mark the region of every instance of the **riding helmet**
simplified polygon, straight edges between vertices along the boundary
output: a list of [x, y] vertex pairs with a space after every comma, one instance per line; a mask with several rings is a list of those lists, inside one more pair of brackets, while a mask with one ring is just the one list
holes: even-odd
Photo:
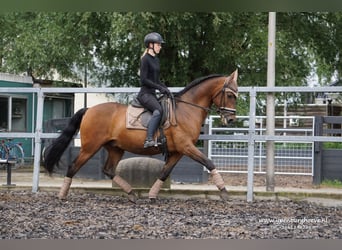
[[148, 46], [148, 44], [151, 43], [165, 43], [165, 42], [160, 34], [156, 32], [152, 32], [152, 33], [147, 34], [144, 39], [144, 43], [147, 48]]

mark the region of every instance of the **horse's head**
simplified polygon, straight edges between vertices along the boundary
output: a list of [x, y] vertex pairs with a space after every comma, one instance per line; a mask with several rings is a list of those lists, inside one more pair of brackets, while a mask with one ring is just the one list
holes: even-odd
[[238, 95], [238, 87], [237, 82], [238, 72], [236, 69], [231, 75], [227, 77], [222, 81], [222, 86], [220, 83], [221, 89], [214, 95], [213, 100], [214, 104], [218, 107], [218, 110], [217, 110], [221, 117], [221, 120], [224, 125], [228, 125], [236, 120], [236, 103]]

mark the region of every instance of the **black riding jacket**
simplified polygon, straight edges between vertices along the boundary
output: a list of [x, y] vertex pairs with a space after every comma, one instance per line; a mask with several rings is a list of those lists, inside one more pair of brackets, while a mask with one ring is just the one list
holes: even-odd
[[159, 58], [146, 53], [141, 59], [140, 71], [140, 75], [141, 89], [139, 93], [139, 95], [147, 94], [151, 94], [155, 95], [155, 91], [156, 89], [161, 90], [165, 89], [166, 85], [160, 82], [159, 75], [160, 77], [160, 65]]

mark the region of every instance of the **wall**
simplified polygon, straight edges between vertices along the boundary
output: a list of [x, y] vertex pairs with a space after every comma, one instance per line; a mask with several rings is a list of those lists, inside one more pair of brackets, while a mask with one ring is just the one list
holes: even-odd
[[[1, 100], [3, 101], [0, 109], [2, 113], [7, 109], [6, 115], [2, 115], [1, 118], [2, 121], [0, 125], [3, 130], [14, 132], [32, 132], [34, 127], [35, 117], [33, 110], [35, 110], [34, 105], [34, 95], [31, 93], [0, 93]], [[32, 88], [33, 86], [32, 77], [14, 75], [10, 74], [0, 73], [0, 87], [19, 88]], [[24, 138], [16, 138], [15, 141], [21, 142], [26, 156], [32, 156], [32, 139]], [[2, 105], [9, 100], [9, 102], [6, 107]]]

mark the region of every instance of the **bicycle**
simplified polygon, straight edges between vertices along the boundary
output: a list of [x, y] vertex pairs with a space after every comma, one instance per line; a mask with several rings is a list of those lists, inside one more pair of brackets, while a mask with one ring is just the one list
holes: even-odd
[[[13, 142], [12, 139], [7, 139], [5, 140], [1, 140], [0, 149], [0, 159], [4, 159], [10, 161], [15, 162], [13, 166], [13, 168], [18, 168], [23, 166], [24, 164], [24, 152], [22, 147], [20, 143]], [[0, 165], [4, 165], [5, 164], [0, 164]]]

